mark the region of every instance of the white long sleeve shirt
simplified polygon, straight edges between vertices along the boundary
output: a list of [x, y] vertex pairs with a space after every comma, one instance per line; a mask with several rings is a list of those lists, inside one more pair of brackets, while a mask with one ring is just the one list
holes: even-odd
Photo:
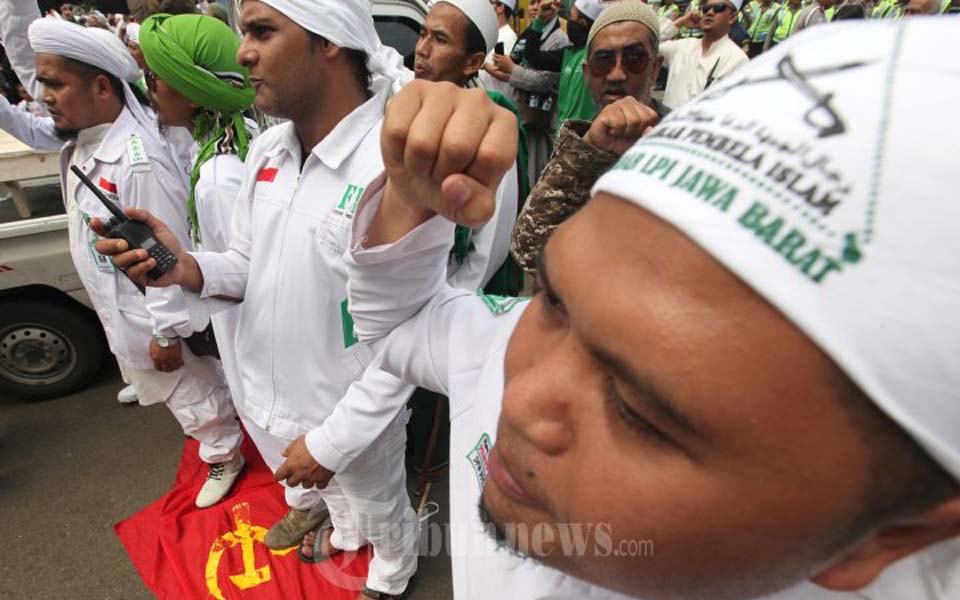
[[728, 36], [712, 44], [707, 52], [703, 51], [702, 39], [692, 38], [664, 41], [659, 44], [659, 53], [664, 59], [664, 66], [670, 69], [662, 103], [672, 109], [681, 106], [703, 91], [711, 82], [725, 77], [740, 65], [748, 62], [748, 56]]
[[[497, 301], [463, 290], [456, 290], [446, 285], [444, 264], [453, 236], [453, 224], [436, 217], [396, 244], [365, 250], [356, 244], [348, 260], [351, 306], [360, 338], [385, 340], [375, 363], [409, 382], [447, 395], [450, 399], [450, 496], [451, 548], [454, 598], [485, 600], [492, 598], [557, 599], [625, 598], [532, 561], [522, 559], [497, 545], [487, 534], [476, 510], [487, 474], [487, 454], [495, 442], [502, 398], [504, 355], [512, 330], [527, 304], [522, 298]], [[366, 201], [354, 229], [354, 240], [360, 241], [381, 196], [372, 193]], [[383, 177], [371, 184], [372, 191], [383, 187]]]
[[44, 117], [25, 112], [10, 104], [4, 96], [0, 95], [0, 128], [31, 148], [44, 151], [58, 151], [64, 146], [64, 140], [57, 135], [53, 119], [48, 116]]
[[[109, 259], [95, 252], [93, 245], [98, 238], [86, 224], [92, 216], [107, 220], [111, 215], [91, 191], [84, 186], [68, 183], [67, 179], [76, 177], [67, 171], [75, 143], [71, 141], [64, 146], [60, 156], [61, 184], [64, 191], [75, 188], [75, 210], [71, 209], [71, 200], [65, 196], [71, 240], [71, 255], [78, 273], [103, 325], [111, 349], [123, 365], [132, 369], [153, 369], [153, 362], [149, 355], [149, 342], [153, 332], [154, 317], [147, 308], [144, 296], [125, 275], [116, 270]], [[109, 197], [119, 205], [146, 209], [164, 221], [181, 240], [188, 240], [185, 202], [173, 202], [170, 198], [185, 198], [185, 192], [177, 168], [164, 147], [152, 142], [152, 137], [139, 135], [140, 126], [126, 108], [110, 127], [93, 156], [80, 165], [81, 170]]]
[[302, 161], [301, 146], [290, 122], [268, 129], [253, 142], [247, 156], [244, 178], [234, 211], [233, 232], [228, 251], [222, 253], [202, 252], [194, 254], [205, 278], [201, 296], [242, 299], [236, 349], [244, 397], [243, 414], [264, 429], [285, 439], [308, 433], [307, 446], [316, 461], [334, 472], [340, 471], [382, 432], [380, 420], [364, 421], [364, 416], [388, 408], [398, 415], [413, 389], [382, 371], [366, 369], [374, 354], [365, 344], [357, 343], [346, 307], [346, 273], [343, 259], [353, 215], [365, 184], [383, 169], [380, 147], [380, 128], [389, 86], [376, 82], [374, 96], [347, 116]]

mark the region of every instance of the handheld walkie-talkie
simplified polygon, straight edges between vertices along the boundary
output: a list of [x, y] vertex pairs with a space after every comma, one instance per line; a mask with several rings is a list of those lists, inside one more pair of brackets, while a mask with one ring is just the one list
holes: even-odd
[[158, 279], [171, 270], [178, 261], [177, 257], [167, 248], [157, 240], [150, 228], [143, 223], [129, 219], [118, 206], [107, 197], [77, 166], [73, 165], [71, 169], [84, 185], [94, 193], [105, 207], [109, 210], [113, 217], [104, 223], [103, 228], [107, 232], [107, 237], [123, 239], [127, 242], [131, 250], [141, 248], [147, 251], [148, 255], [156, 260], [157, 265], [146, 274], [151, 279]]

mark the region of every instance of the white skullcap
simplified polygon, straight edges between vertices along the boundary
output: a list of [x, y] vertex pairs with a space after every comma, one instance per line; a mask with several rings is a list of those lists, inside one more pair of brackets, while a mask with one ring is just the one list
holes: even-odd
[[498, 40], [499, 30], [496, 14], [489, 0], [439, 0], [435, 4], [442, 2], [453, 6], [459, 10], [472, 22], [476, 25], [484, 40], [487, 53], [492, 52]]
[[516, 0], [496, 0], [498, 1], [512, 10], [510, 11], [515, 11], [516, 7]]
[[139, 33], [140, 23], [131, 23], [126, 25], [126, 34], [128, 41], [133, 43], [139, 46]]
[[77, 24], [62, 20], [50, 19], [37, 19], [30, 23], [28, 30], [28, 39], [34, 52], [40, 54], [50, 54], [69, 58], [98, 68], [120, 80], [124, 91], [124, 102], [126, 107], [144, 130], [144, 134], [152, 136], [162, 145], [167, 145], [159, 134], [155, 116], [142, 105], [130, 87], [130, 83], [138, 81], [142, 75], [140, 69], [121, 40], [109, 31], [97, 28], [86, 28]]
[[841, 24], [802, 32], [714, 85], [692, 102], [673, 111], [653, 132], [639, 141], [593, 188], [634, 202], [673, 225], [759, 293], [826, 353], [884, 413], [900, 426], [955, 478], [960, 479], [960, 336], [960, 206], [955, 193], [956, 149], [960, 147], [960, 127], [943, 127], [943, 106], [960, 106], [956, 56], [942, 51], [942, 41], [957, 33], [952, 21], [915, 19], [898, 23]]
[[581, 13], [592, 21], [596, 21], [603, 10], [604, 6], [600, 0], [576, 0], [574, 5], [578, 10]]
[[733, 5], [736, 10], [738, 11], [742, 8], [743, 0], [725, 0], [728, 2]]
[[403, 57], [393, 48], [383, 45], [375, 29], [369, 0], [261, 0], [266, 4], [280, 12], [303, 28], [325, 39], [339, 47], [364, 51], [368, 57], [367, 66], [374, 77], [384, 77], [390, 81], [394, 91], [398, 91], [402, 86], [413, 78], [413, 74], [403, 67]]
[[622, 0], [613, 4], [608, 4], [594, 22], [589, 32], [587, 40], [587, 48], [591, 46], [593, 38], [604, 28], [613, 24], [625, 22], [637, 22], [646, 26], [653, 36], [655, 50], [659, 44], [660, 32], [659, 19], [655, 11], [642, 0]]

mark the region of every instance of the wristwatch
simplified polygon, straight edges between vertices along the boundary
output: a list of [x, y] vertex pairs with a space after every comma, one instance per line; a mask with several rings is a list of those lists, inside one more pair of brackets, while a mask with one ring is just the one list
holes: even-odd
[[154, 339], [160, 348], [168, 348], [176, 345], [180, 343], [180, 338], [176, 336], [172, 336], [154, 335]]

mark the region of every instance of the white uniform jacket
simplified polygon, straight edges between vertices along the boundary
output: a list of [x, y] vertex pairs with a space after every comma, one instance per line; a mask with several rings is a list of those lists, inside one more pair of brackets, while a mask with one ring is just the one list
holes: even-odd
[[[182, 179], [166, 148], [154, 142], [152, 137], [139, 135], [140, 126], [125, 108], [110, 128], [95, 154], [79, 167], [109, 197], [120, 205], [146, 209], [167, 223], [181, 241], [189, 240], [185, 201], [178, 200], [185, 197]], [[109, 259], [95, 252], [93, 245], [98, 238], [85, 223], [93, 216], [107, 220], [111, 215], [91, 191], [79, 184], [76, 194], [76, 211], [71, 205], [71, 199], [65, 197], [69, 227], [78, 234], [71, 236], [71, 254], [76, 268], [102, 323], [112, 350], [124, 366], [136, 369], [153, 369], [153, 363], [149, 355], [149, 341], [154, 329], [154, 317], [148, 312], [144, 297], [128, 278], [117, 270]], [[61, 185], [64, 190], [68, 189], [66, 178], [74, 144], [71, 140], [64, 146], [60, 154]], [[151, 290], [151, 293], [172, 293], [167, 290]]]
[[293, 125], [287, 122], [267, 130], [253, 142], [247, 156], [245, 176], [236, 205], [230, 249], [224, 253], [196, 252], [195, 256], [205, 277], [201, 297], [223, 296], [243, 300], [236, 349], [244, 395], [243, 415], [273, 434], [290, 439], [308, 431], [307, 444], [312, 456], [325, 467], [338, 473], [391, 423], [364, 417], [385, 407], [398, 415], [413, 389], [382, 371], [366, 371], [373, 352], [364, 344], [357, 343], [346, 304], [346, 273], [343, 259], [353, 215], [365, 184], [383, 169], [380, 147], [380, 126], [389, 87], [375, 82], [373, 97], [342, 120], [304, 159]]

